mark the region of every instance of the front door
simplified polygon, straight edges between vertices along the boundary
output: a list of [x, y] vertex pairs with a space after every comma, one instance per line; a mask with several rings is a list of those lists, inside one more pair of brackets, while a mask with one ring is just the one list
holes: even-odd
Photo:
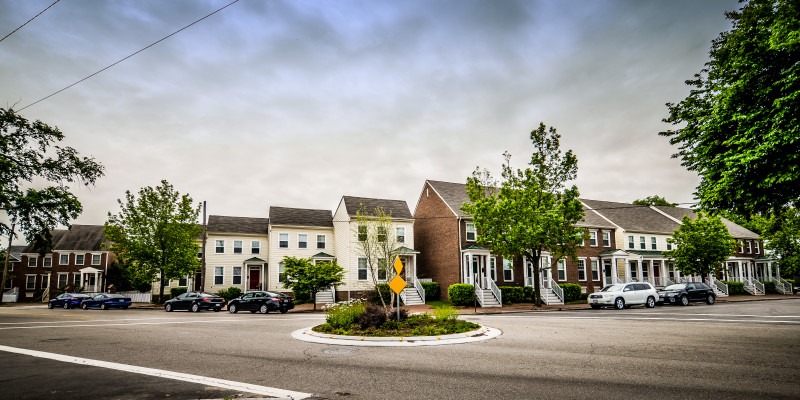
[[603, 260], [604, 280], [604, 287], [613, 283], [612, 274], [612, 269], [613, 265], [612, 260], [606, 259], [607, 260]]
[[261, 290], [260, 273], [260, 267], [251, 266], [249, 269], [248, 290]]

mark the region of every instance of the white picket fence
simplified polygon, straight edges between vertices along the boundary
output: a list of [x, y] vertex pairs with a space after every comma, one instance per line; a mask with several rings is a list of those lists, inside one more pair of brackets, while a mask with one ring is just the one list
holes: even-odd
[[129, 291], [125, 292], [116, 292], [122, 295], [131, 299], [133, 303], [152, 303], [152, 292], [147, 292], [143, 293], [136, 291]]

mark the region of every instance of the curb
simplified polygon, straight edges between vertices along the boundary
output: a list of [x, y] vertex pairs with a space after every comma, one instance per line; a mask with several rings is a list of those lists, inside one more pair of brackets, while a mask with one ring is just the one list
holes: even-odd
[[311, 327], [300, 329], [292, 332], [291, 336], [297, 340], [321, 344], [356, 346], [375, 347], [408, 347], [431, 346], [468, 343], [489, 340], [499, 336], [503, 333], [498, 329], [486, 326], [483, 326], [476, 330], [464, 333], [435, 336], [387, 337], [374, 337], [352, 336], [325, 334], [314, 332]]

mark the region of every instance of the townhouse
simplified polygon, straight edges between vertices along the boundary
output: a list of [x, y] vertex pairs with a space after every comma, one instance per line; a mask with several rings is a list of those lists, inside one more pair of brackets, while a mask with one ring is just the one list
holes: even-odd
[[[194, 285], [195, 290], [214, 292], [231, 287], [240, 287], [243, 291], [250, 290], [263, 290], [268, 288], [267, 284], [268, 272], [268, 234], [269, 220], [265, 218], [243, 217], [209, 215], [206, 228], [206, 246], [200, 250], [204, 255], [206, 268], [202, 276], [202, 286]], [[170, 283], [175, 286], [191, 286], [185, 278], [180, 281]]]

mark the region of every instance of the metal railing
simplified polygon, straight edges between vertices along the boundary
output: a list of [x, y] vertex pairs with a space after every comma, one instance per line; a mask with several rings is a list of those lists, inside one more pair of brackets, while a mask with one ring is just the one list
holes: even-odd
[[653, 282], [654, 286], [666, 287], [667, 286], [674, 284], [674, 282], [667, 277], [655, 277]]
[[414, 287], [422, 301], [423, 305], [426, 301], [425, 296], [425, 291], [422, 285], [421, 286], [421, 281], [415, 277], [413, 277], [413, 283]]
[[754, 279], [743, 278], [744, 286], [745, 291], [746, 291], [752, 295], [765, 295], [765, 289], [763, 283], [760, 282]]
[[550, 283], [551, 288], [556, 296], [562, 301], [563, 304], [564, 300], [564, 296], [563, 289], [551, 278], [549, 283]]
[[124, 291], [122, 292], [118, 292], [118, 294], [122, 295], [131, 299], [132, 302], [137, 303], [150, 303], [152, 300], [152, 292], [146, 292], [144, 293], [136, 291]]
[[707, 279], [706, 282], [713, 289], [721, 296], [729, 296], [729, 290], [728, 285], [724, 283], [721, 281], [714, 279], [715, 280]]
[[776, 290], [780, 292], [778, 293], [785, 294], [793, 294], [793, 289], [792, 284], [787, 281], [783, 280], [783, 279], [779, 277], [775, 279]]
[[484, 302], [483, 301], [483, 291], [478, 284], [474, 285], [475, 292], [478, 302], [481, 307], [483, 307]]
[[486, 282], [486, 286], [490, 289], [494, 296], [501, 305], [502, 303], [502, 294], [500, 290], [494, 281], [490, 278], [486, 278], [485, 280]]

